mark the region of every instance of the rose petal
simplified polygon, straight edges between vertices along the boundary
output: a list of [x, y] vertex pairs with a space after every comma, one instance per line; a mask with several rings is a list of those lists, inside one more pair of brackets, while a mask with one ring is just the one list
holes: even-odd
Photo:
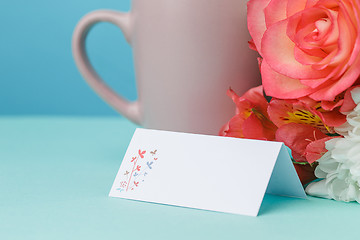
[[[312, 68], [316, 70], [322, 70], [330, 66], [329, 65], [333, 60], [336, 55], [338, 50], [336, 49], [335, 49], [320, 61], [312, 65]], [[325, 79], [329, 79], [330, 77], [330, 75], [329, 76]], [[330, 74], [332, 75], [334, 75], [335, 74]]]
[[[309, 8], [313, 7], [320, 2], [318, 1], [320, 0], [307, 0], [306, 5], [305, 9], [306, 8]], [[327, 1], [329, 0], [325, 0]]]
[[287, 33], [288, 37], [300, 47], [306, 49], [313, 49], [318, 47], [314, 43], [319, 32], [318, 31], [315, 24], [318, 20], [323, 18], [327, 19], [327, 13], [326, 9], [315, 8], [311, 8], [297, 13], [292, 16], [288, 19]]
[[271, 0], [250, 0], [247, 4], [247, 9], [248, 7], [247, 13], [248, 27], [250, 34], [252, 37], [257, 50], [261, 56], [261, 40], [266, 29], [264, 10]]
[[296, 46], [295, 45], [294, 52], [294, 56], [296, 60], [297, 61], [302, 64], [305, 65], [313, 65], [323, 60], [324, 59], [318, 56], [314, 56], [309, 54], [305, 52], [301, 49]]
[[287, 18], [286, 12], [287, 2], [289, 1], [283, 0], [272, 0], [264, 10], [266, 26], [267, 28], [276, 23]]
[[347, 89], [353, 85], [358, 78], [360, 74], [360, 62], [358, 58], [357, 62], [352, 65], [341, 78], [332, 84], [329, 85], [320, 89], [309, 95], [309, 96], [315, 100], [321, 101], [322, 100], [329, 101], [333, 101], [336, 96]]
[[316, 89], [317, 88], [328, 81], [329, 81], [329, 75], [328, 77], [316, 79], [303, 79], [299, 81], [302, 83], [302, 84], [311, 88], [314, 90], [315, 93]]
[[331, 65], [337, 65], [345, 61], [347, 62], [347, 58], [351, 55], [351, 51], [353, 50], [354, 40], [356, 37], [356, 31], [355, 29], [351, 29], [352, 25], [353, 24], [349, 24], [349, 19], [346, 19], [346, 17], [343, 12], [343, 14], [339, 14], [337, 19], [338, 23], [341, 27], [341, 34], [339, 34], [338, 41], [338, 51], [336, 55], [332, 60], [330, 64]]
[[299, 80], [290, 78], [280, 74], [274, 71], [267, 63], [264, 58], [261, 65], [261, 69], [263, 85], [265, 91], [268, 96], [277, 97], [275, 98], [292, 99], [302, 97], [310, 94], [316, 91], [307, 86], [302, 84]]
[[286, 34], [287, 25], [288, 21], [284, 20], [273, 25], [265, 31], [262, 41], [262, 56], [271, 67], [273, 69], [279, 73], [286, 76], [299, 79], [320, 78], [326, 77], [329, 73], [331, 71], [327, 69], [320, 71], [315, 70], [310, 67], [312, 66], [303, 65], [295, 60], [294, 51], [295, 44], [289, 38]]
[[287, 16], [289, 17], [297, 13], [298, 12], [302, 11], [305, 7], [307, 2], [307, 0], [295, 0], [297, 1], [289, 0], [291, 1], [287, 1], [287, 6], [286, 10], [287, 12]]

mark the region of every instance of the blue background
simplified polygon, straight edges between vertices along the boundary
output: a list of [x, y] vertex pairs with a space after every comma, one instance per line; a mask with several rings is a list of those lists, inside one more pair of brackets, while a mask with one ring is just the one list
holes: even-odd
[[[64, 0], [60, 1], [38, 0], [17, 0], [13, 1], [0, 1], [0, 115], [119, 115], [97, 96], [83, 80], [74, 63], [71, 50], [71, 41], [73, 30], [82, 16], [91, 11], [99, 9], [111, 9], [123, 11], [130, 11], [130, 0]], [[87, 39], [87, 46], [89, 57], [95, 68], [108, 84], [128, 99], [132, 100], [136, 99], [136, 90], [131, 49], [118, 28], [108, 23], [100, 23], [93, 28]]]

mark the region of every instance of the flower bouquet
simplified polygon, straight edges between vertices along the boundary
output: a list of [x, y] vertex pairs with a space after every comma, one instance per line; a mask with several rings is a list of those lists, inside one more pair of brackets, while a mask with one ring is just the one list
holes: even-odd
[[259, 53], [259, 63], [262, 79], [262, 86], [251, 89], [240, 97], [231, 88], [228, 92], [236, 106], [236, 114], [220, 129], [220, 135], [234, 137], [284, 142], [291, 151], [293, 162], [301, 181], [306, 187], [306, 192], [310, 195], [344, 201], [356, 201], [360, 203], [360, 38], [360, 0], [249, 0], [248, 5], [248, 28], [252, 39], [249, 43], [250, 47]]

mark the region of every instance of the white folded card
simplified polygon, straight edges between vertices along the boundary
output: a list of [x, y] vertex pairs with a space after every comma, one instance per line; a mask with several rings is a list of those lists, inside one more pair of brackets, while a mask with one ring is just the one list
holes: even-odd
[[283, 143], [275, 142], [183, 133], [143, 129], [136, 129], [128, 148], [110, 192], [110, 196], [156, 203], [239, 214], [254, 216], [258, 214], [265, 192], [279, 195], [305, 198], [306, 195], [296, 173], [288, 153]]

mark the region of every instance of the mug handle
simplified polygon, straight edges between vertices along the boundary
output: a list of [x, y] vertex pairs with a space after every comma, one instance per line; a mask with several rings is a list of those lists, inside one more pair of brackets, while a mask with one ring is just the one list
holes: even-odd
[[130, 102], [126, 100], [113, 91], [101, 78], [96, 72], [90, 63], [85, 48], [85, 40], [91, 28], [98, 22], [109, 22], [119, 27], [122, 31], [128, 43], [131, 45], [131, 41], [130, 37], [132, 28], [131, 23], [131, 13], [125, 13], [109, 10], [98, 10], [89, 13], [82, 18], [78, 23], [74, 31], [72, 41], [72, 50], [75, 62], [79, 70], [83, 77], [94, 90], [100, 96], [116, 110], [135, 123], [140, 124], [141, 122], [141, 115], [139, 101]]

